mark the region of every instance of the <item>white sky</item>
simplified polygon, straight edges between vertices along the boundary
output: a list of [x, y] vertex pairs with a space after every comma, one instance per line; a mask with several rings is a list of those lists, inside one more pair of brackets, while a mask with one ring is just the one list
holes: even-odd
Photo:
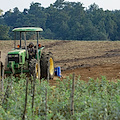
[[[5, 12], [9, 10], [10, 9], [14, 10], [13, 9], [13, 8], [18, 7], [19, 10], [22, 11], [25, 9], [23, 8], [29, 8], [30, 4], [30, 3], [35, 2], [33, 3], [37, 2], [41, 3], [43, 7], [47, 7], [51, 4], [52, 4], [57, 0], [48, 0], [50, 1], [46, 0], [0, 0], [0, 9], [1, 9]], [[104, 9], [104, 10], [108, 9], [109, 10], [120, 10], [120, 0], [65, 0], [68, 1], [72, 2], [76, 1], [74, 2], [79, 2], [83, 3], [83, 6], [86, 7], [90, 6], [91, 4], [96, 3], [99, 7]]]

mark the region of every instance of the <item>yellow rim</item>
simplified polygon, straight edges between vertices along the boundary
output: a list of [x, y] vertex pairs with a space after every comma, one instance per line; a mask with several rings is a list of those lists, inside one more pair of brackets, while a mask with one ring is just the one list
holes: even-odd
[[37, 62], [35, 68], [36, 77], [37, 79], [39, 75], [38, 74], [39, 70], [37, 69], [39, 69], [38, 64]]
[[50, 66], [49, 71], [52, 76], [54, 73], [54, 63], [52, 58], [50, 58], [49, 63], [50, 61]]

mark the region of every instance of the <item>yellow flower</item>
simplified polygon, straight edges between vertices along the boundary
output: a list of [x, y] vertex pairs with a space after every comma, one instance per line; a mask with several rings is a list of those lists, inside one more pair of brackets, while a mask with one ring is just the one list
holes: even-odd
[[7, 111], [7, 114], [10, 114], [10, 111]]
[[51, 109], [50, 111], [49, 109], [49, 113], [52, 113]]
[[51, 88], [53, 91], [56, 87], [57, 86], [52, 86]]

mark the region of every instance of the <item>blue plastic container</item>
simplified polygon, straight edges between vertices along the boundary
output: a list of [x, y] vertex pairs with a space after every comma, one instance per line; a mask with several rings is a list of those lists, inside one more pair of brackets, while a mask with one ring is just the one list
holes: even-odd
[[56, 75], [61, 78], [61, 68], [60, 67], [56, 67], [55, 70], [55, 75]]

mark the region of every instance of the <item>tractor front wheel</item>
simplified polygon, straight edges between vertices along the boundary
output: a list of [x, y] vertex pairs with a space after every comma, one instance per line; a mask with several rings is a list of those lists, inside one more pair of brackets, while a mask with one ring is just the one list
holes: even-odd
[[39, 74], [40, 70], [40, 67], [36, 59], [31, 59], [29, 63], [29, 70], [31, 75], [35, 78], [39, 78], [40, 72]]
[[42, 53], [40, 63], [41, 74], [41, 78], [47, 79], [48, 77], [49, 74], [49, 79], [53, 79], [54, 75], [54, 60], [51, 53], [45, 54], [46, 53]]

